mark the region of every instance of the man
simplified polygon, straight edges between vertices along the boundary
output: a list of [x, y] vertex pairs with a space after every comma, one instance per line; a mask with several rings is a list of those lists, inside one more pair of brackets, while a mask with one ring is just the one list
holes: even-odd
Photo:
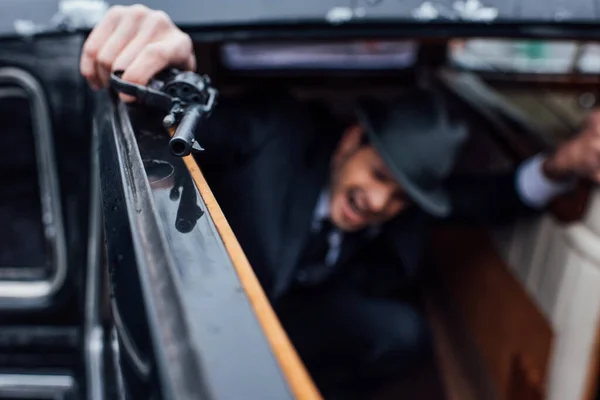
[[[600, 180], [600, 116], [593, 115], [585, 131], [549, 155], [540, 155], [525, 163], [514, 173], [487, 178], [481, 183], [469, 178], [449, 177], [465, 136], [461, 127], [452, 124], [438, 95], [418, 89], [385, 104], [364, 99], [356, 108], [357, 123], [343, 128], [317, 110], [300, 103], [285, 94], [267, 93], [222, 100], [199, 134], [199, 140], [207, 150], [197, 158], [234, 231], [298, 351], [326, 397], [352, 392], [365, 393], [407, 367], [427, 349], [426, 327], [412, 301], [410, 288], [417, 271], [428, 220], [437, 219], [456, 219], [476, 222], [503, 221], [544, 207], [553, 197], [570, 189], [576, 177]], [[85, 42], [80, 69], [94, 89], [106, 87], [111, 70], [124, 69], [123, 79], [142, 84], [168, 65], [195, 70], [195, 59], [190, 38], [177, 29], [165, 14], [139, 6], [111, 8]]]

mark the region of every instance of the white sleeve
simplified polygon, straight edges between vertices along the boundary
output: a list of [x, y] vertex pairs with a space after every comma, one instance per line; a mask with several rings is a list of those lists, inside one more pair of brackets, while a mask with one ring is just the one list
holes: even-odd
[[543, 165], [545, 158], [544, 154], [539, 154], [522, 163], [518, 168], [516, 178], [516, 187], [518, 195], [525, 204], [533, 208], [542, 208], [557, 196], [571, 190], [575, 185], [575, 181], [558, 181], [552, 180], [546, 176], [543, 170]]

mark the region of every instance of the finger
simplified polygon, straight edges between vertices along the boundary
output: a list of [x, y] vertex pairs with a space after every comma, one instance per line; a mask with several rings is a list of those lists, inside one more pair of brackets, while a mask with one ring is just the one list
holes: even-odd
[[[126, 70], [140, 54], [149, 42], [149, 38], [153, 36], [152, 30], [146, 30], [140, 32], [136, 37], [120, 54], [113, 64], [113, 70]], [[176, 66], [186, 70], [195, 70], [196, 66], [196, 59], [191, 47], [190, 47], [190, 53], [185, 61], [181, 62], [182, 63], [172, 61], [173, 66]], [[126, 79], [130, 73], [126, 73]]]
[[[123, 79], [129, 81], [142, 84], [146, 84], [144, 77], [138, 77], [135, 71], [131, 74], [130, 67], [147, 46], [162, 39], [167, 38], [171, 35], [173, 30], [176, 29], [169, 18], [164, 12], [154, 11], [145, 18], [136, 36], [123, 50], [113, 64], [113, 70], [125, 70]], [[135, 100], [133, 97], [122, 94], [120, 96], [123, 101], [128, 102]], [[160, 64], [157, 68], [161, 69]]]
[[588, 118], [589, 119], [595, 122], [599, 121], [600, 119], [600, 108], [597, 107], [590, 111]]
[[97, 75], [96, 64], [96, 58], [102, 46], [110, 36], [121, 18], [122, 10], [122, 6], [115, 6], [110, 9], [105, 16], [91, 32], [83, 46], [82, 50], [82, 54], [80, 62], [80, 72], [88, 81], [93, 88], [97, 89], [101, 87], [101, 81]]
[[[127, 71], [129, 67], [140, 53], [141, 53], [145, 46], [147, 46], [152, 34], [152, 30], [146, 30], [139, 33], [134, 40], [129, 43], [117, 58], [113, 64], [113, 70], [122, 70]], [[130, 95], [120, 94], [121, 100], [125, 102], [132, 102], [136, 99]], [[124, 74], [124, 79], [131, 82], [130, 74]], [[135, 81], [139, 79], [134, 76]]]
[[110, 78], [110, 73], [103, 67], [98, 63], [96, 63], [95, 66], [96, 75], [99, 83], [99, 88], [103, 88], [108, 86], [108, 82]]
[[600, 138], [594, 138], [593, 140], [587, 143], [588, 149], [589, 150], [593, 153], [595, 160], [597, 163], [600, 159]]
[[98, 69], [106, 71], [100, 77], [104, 86], [108, 85], [108, 77], [112, 71], [114, 62], [121, 52], [136, 35], [140, 21], [130, 17], [122, 19], [113, 34], [107, 40], [98, 53], [96, 61]]
[[[156, 66], [156, 72], [152, 73], [152, 70], [148, 71], [148, 77], [140, 77], [139, 74], [137, 76], [139, 77], [138, 82], [146, 82], [140, 84], [146, 85], [151, 78], [157, 73], [164, 68], [169, 66], [171, 63], [166, 63], [161, 67], [163, 64], [156, 63], [151, 65]], [[195, 66], [196, 62], [194, 55], [190, 55], [185, 63], [181, 65], [181, 68], [192, 71], [195, 70]], [[135, 97], [124, 94], [119, 95], [123, 102], [131, 102], [135, 101]], [[124, 80], [129, 81], [133, 81], [132, 79], [124, 75]], [[132, 73], [137, 74], [135, 71]], [[180, 65], [173, 65], [176, 66]]]
[[190, 65], [190, 59], [193, 55], [191, 41], [187, 35], [181, 34], [172, 35], [167, 39], [149, 44], [141, 51], [128, 68], [124, 71], [123, 79], [135, 83], [146, 85], [154, 75], [168, 66], [182, 67], [186, 67]]
[[196, 69], [196, 58], [194, 53], [192, 53], [188, 58], [182, 67], [187, 70], [191, 71], [195, 71]]
[[[128, 68], [148, 43], [150, 37], [149, 30], [139, 32], [137, 36], [126, 46], [113, 63], [113, 70], [127, 70]], [[131, 102], [135, 100], [135, 98], [124, 94], [120, 94], [121, 100], [125, 102]], [[127, 76], [123, 76], [129, 81], [130, 80]]]
[[129, 66], [148, 44], [161, 39], [161, 37], [166, 37], [172, 27], [169, 21], [165, 21], [164, 14], [153, 12], [144, 19], [136, 35], [121, 52], [113, 64], [113, 70], [125, 70]]
[[[122, 79], [126, 81], [142, 85], [147, 85], [151, 78], [169, 65], [169, 50], [167, 42], [154, 42], [144, 47], [142, 51], [138, 54], [128, 68], [124, 72]], [[132, 97], [125, 95], [119, 97], [126, 102], [133, 101]]]
[[596, 110], [597, 111], [592, 111], [588, 116], [586, 120], [586, 127], [590, 134], [596, 135], [596, 136], [600, 134], [600, 111]]
[[141, 84], [147, 83], [147, 81], [140, 80], [134, 72], [133, 76], [129, 71], [131, 66], [140, 56], [144, 56], [147, 46], [154, 47], [153, 43], [169, 40], [177, 29], [172, 22], [166, 13], [159, 11], [152, 11], [145, 19], [136, 38], [132, 42], [115, 63], [118, 68], [125, 70], [124, 79]]
[[583, 165], [586, 171], [594, 171], [595, 166], [597, 163], [597, 157], [595, 153], [593, 152], [589, 152], [589, 151], [584, 153], [579, 157], [582, 161], [582, 165]]
[[[151, 78], [157, 73], [169, 65], [168, 42], [155, 42], [146, 45], [135, 55], [133, 60], [125, 70], [123, 74], [122, 79], [126, 81], [142, 85], [147, 85]], [[124, 94], [120, 94], [121, 101], [130, 102], [136, 100], [132, 97]]]

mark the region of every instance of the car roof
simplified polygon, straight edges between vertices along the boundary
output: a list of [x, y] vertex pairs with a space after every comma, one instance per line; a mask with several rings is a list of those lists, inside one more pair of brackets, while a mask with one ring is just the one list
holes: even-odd
[[[532, 21], [544, 22], [565, 21], [591, 21], [600, 19], [600, 0], [437, 0], [433, 1], [411, 0], [241, 0], [181, 0], [177, 1], [165, 0], [144, 0], [143, 4], [166, 11], [179, 24], [213, 24], [287, 22], [317, 22], [364, 21], [386, 19], [404, 20], [425, 19], [436, 14], [440, 19], [456, 18], [465, 22], [469, 22], [495, 15], [494, 20], [515, 22]], [[120, 4], [139, 4], [139, 0], [111, 1]]]
[[[413, 20], [417, 18], [426, 18], [428, 9], [442, 18], [458, 18], [465, 21], [472, 21], [482, 17], [485, 12], [497, 13], [494, 19], [508, 21], [590, 21], [600, 19], [600, 0], [437, 0], [433, 1], [411, 0], [245, 0], [178, 0], [143, 0], [143, 4], [166, 11], [177, 23], [188, 24], [243, 23], [259, 23], [291, 21], [310, 22], [340, 22], [348, 19], [366, 21], [377, 19]], [[136, 4], [140, 0], [113, 1], [114, 4]]]
[[238, 25], [256, 25], [290, 23], [330, 24], [363, 23], [382, 21], [402, 23], [408, 22], [450, 21], [459, 23], [488, 22], [541, 24], [574, 23], [589, 23], [600, 21], [600, 0], [436, 0], [432, 1], [414, 0], [212, 0], [106, 0], [2, 0], [2, 12], [0, 16], [0, 35], [15, 33], [15, 20], [30, 21], [37, 25], [45, 25], [47, 31], [52, 29], [50, 22], [58, 12], [60, 4], [71, 3], [79, 4], [99, 2], [109, 6], [118, 4], [127, 5], [142, 3], [151, 8], [165, 10], [177, 24], [187, 26]]

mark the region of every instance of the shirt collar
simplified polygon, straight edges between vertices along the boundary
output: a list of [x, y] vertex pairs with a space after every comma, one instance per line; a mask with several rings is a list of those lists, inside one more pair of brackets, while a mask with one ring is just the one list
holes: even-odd
[[[313, 216], [312, 229], [317, 230], [319, 229], [322, 221], [330, 217], [330, 193], [328, 189], [321, 190], [321, 192], [318, 199]], [[367, 228], [367, 234], [371, 237], [375, 237], [380, 233], [381, 229], [381, 225], [372, 225]]]
[[315, 222], [320, 222], [325, 219], [329, 218], [330, 214], [330, 195], [329, 190], [323, 190], [320, 195], [316, 206], [314, 214], [314, 218]]

